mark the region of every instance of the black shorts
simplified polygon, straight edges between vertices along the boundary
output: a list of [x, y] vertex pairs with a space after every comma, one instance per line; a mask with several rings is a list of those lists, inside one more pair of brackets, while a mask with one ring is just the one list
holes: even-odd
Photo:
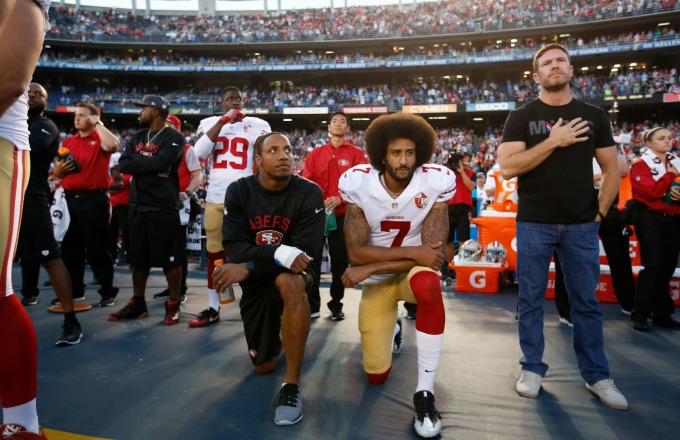
[[[242, 286], [243, 293], [240, 302], [240, 310], [250, 357], [252, 362], [256, 365], [266, 362], [280, 354], [282, 347], [280, 336], [283, 307], [283, 302], [275, 283], [275, 279], [254, 285]], [[311, 273], [311, 268], [307, 268], [305, 279], [305, 287], [308, 295], [313, 283], [313, 277]]]
[[61, 258], [61, 251], [54, 237], [54, 230], [48, 204], [43, 205], [25, 205], [23, 210], [19, 240], [18, 247], [18, 254], [23, 262], [38, 262], [42, 263], [56, 259]]
[[129, 218], [129, 240], [130, 244], [129, 255], [131, 266], [139, 268], [161, 267], [168, 268], [182, 265], [186, 258], [185, 246], [186, 236], [182, 231], [178, 211], [163, 209], [155, 211], [140, 211], [135, 205], [130, 205]]

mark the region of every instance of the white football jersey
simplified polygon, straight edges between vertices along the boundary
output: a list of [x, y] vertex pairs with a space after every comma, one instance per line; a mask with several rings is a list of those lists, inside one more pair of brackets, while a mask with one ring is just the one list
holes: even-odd
[[[207, 189], [206, 201], [210, 203], [223, 204], [227, 187], [233, 182], [239, 179], [253, 174], [254, 144], [258, 137], [271, 131], [270, 125], [262, 119], [253, 117], [246, 117], [243, 121], [232, 124], [225, 124], [221, 130], [211, 152], [205, 155], [199, 153], [199, 157], [204, 158], [211, 154], [213, 164], [209, 176], [209, 183]], [[212, 116], [201, 121], [197, 130], [197, 137], [206, 133], [216, 124], [220, 116]]]
[[[364, 164], [353, 167], [342, 175], [339, 182], [339, 192], [345, 202], [354, 204], [361, 208], [371, 229], [371, 233], [368, 244], [374, 246], [390, 247], [411, 246], [418, 246], [422, 244], [421, 238], [422, 224], [434, 204], [438, 202], [446, 202], [454, 195], [456, 182], [454, 173], [445, 167], [433, 164], [426, 164], [416, 169], [408, 186], [396, 199], [392, 198], [381, 184], [378, 171], [369, 165]], [[375, 284], [393, 275], [387, 274], [370, 276], [364, 283]]]

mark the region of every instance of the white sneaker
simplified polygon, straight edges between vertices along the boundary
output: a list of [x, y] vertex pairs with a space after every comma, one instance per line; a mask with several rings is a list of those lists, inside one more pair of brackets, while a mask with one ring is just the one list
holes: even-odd
[[542, 382], [542, 378], [539, 374], [524, 370], [522, 370], [521, 375], [519, 379], [516, 384], [516, 390], [519, 395], [523, 397], [532, 398], [537, 398], [541, 387]]
[[564, 317], [560, 316], [559, 319], [559, 323], [562, 324], [566, 325], [570, 327], [573, 327], [573, 323], [571, 322], [571, 318], [567, 317]]
[[591, 385], [591, 384], [586, 383], [586, 387], [589, 391], [600, 399], [603, 404], [612, 408], [622, 410], [628, 410], [629, 408], [628, 402], [621, 392], [617, 388], [612, 379], [608, 378], [599, 381]]
[[393, 340], [393, 344], [392, 353], [396, 354], [400, 353], [403, 346], [404, 340], [403, 331], [403, 315], [401, 311], [398, 311], [397, 320], [395, 330], [397, 326], [399, 329]]

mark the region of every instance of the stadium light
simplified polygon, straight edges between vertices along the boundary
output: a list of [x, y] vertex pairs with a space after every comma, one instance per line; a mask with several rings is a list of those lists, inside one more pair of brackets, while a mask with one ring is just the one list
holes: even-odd
[[657, 26], [661, 27], [664, 26], [668, 26], [672, 23], [668, 22], [661, 22], [663, 23], [659, 23]]
[[285, 118], [281, 121], [286, 122], [291, 122], [294, 120], [290, 118]]
[[477, 118], [473, 118], [473, 122], [474, 121], [480, 122], [484, 120], [484, 119], [480, 117], [475, 117]]

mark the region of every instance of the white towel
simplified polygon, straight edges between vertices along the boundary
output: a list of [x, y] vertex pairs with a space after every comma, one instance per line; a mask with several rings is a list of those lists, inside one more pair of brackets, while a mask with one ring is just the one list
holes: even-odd
[[[649, 167], [652, 175], [655, 181], [658, 181], [661, 177], [667, 173], [666, 166], [659, 158], [659, 157], [648, 148], [647, 148], [642, 155], [641, 158]], [[680, 171], [680, 158], [670, 153], [667, 153], [667, 161], [670, 161], [673, 166]]]

